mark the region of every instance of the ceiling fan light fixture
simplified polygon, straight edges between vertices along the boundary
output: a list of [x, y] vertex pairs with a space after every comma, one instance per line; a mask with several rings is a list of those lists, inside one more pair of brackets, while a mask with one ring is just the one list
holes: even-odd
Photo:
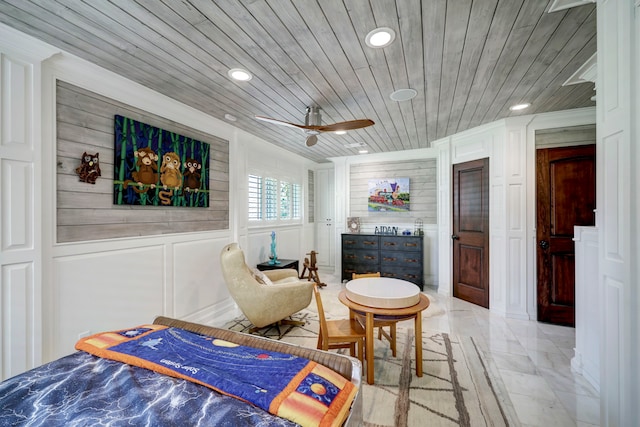
[[235, 80], [240, 81], [248, 81], [252, 79], [252, 74], [246, 70], [239, 68], [233, 68], [228, 71], [228, 76]]
[[518, 111], [523, 110], [529, 107], [530, 107], [531, 104], [529, 103], [524, 103], [520, 104], [514, 105], [508, 108], [512, 111]]
[[398, 102], [410, 100], [414, 98], [417, 94], [417, 91], [413, 89], [409, 88], [404, 88], [406, 89], [399, 89], [390, 94], [390, 99]]
[[337, 135], [343, 135], [347, 133], [348, 132], [344, 130], [341, 130], [333, 132]]
[[373, 30], [369, 32], [365, 38], [365, 42], [369, 47], [376, 48], [383, 48], [389, 45], [394, 41], [395, 37], [395, 32], [391, 28], [385, 27], [381, 27]]
[[359, 150], [358, 153], [361, 154], [367, 154], [368, 152], [368, 150]]
[[307, 147], [311, 147], [315, 145], [317, 142], [317, 135], [315, 134], [309, 135], [306, 139], [305, 143]]

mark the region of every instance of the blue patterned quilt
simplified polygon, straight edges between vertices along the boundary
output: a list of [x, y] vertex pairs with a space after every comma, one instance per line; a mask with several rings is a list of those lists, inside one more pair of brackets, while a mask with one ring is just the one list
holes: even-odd
[[240, 427], [261, 426], [293, 427], [297, 424], [275, 416], [256, 407], [188, 381], [163, 375], [145, 369], [97, 357], [81, 351], [31, 370], [0, 383], [0, 426], [110, 426], [191, 426], [195, 427], [214, 426], [236, 426]]

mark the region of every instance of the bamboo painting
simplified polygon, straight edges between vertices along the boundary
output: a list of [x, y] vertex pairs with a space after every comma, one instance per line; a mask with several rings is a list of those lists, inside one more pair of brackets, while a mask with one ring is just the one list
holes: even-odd
[[114, 204], [122, 205], [209, 207], [209, 170], [210, 144], [168, 131], [126, 117], [115, 115], [114, 195]]

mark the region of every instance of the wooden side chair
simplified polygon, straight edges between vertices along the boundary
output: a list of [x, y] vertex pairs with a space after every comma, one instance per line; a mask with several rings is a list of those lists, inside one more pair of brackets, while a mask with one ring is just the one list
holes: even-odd
[[[320, 280], [318, 273], [316, 252], [313, 250], [307, 254], [309, 258], [305, 257], [303, 265], [303, 270], [300, 277], [302, 279], [307, 278], [308, 282], [309, 281], [313, 280], [318, 286], [323, 287], [327, 285]], [[308, 270], [308, 277], [306, 275]]]
[[[378, 328], [378, 339], [381, 340], [383, 335], [389, 342], [393, 357], [396, 357], [397, 352], [396, 341], [396, 325], [398, 321], [405, 320], [404, 318], [400, 318], [393, 316], [374, 316], [374, 328]], [[374, 273], [361, 273], [363, 274], [352, 273], [352, 279], [369, 278], [381, 277], [380, 272]], [[357, 313], [357, 319], [361, 324], [365, 324], [366, 320], [364, 313]], [[389, 333], [383, 328], [388, 326], [389, 328]]]
[[[319, 330], [317, 348], [324, 350], [343, 348], [349, 348], [351, 357], [357, 357], [360, 361], [364, 370], [364, 351], [365, 329], [356, 319], [342, 319], [326, 320], [323, 307], [321, 296], [317, 285], [314, 285], [314, 294], [317, 306], [319, 318]], [[356, 353], [356, 344], [357, 346], [357, 356]]]

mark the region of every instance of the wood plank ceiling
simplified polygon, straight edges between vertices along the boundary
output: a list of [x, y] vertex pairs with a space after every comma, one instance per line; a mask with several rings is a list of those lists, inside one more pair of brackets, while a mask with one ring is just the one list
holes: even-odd
[[[344, 146], [361, 144], [371, 153], [430, 147], [434, 140], [509, 116], [593, 106], [594, 85], [590, 82], [567, 86], [561, 85], [596, 52], [596, 11], [594, 3], [547, 14], [551, 2], [544, 0], [207, 0], [1, 0], [0, 21], [220, 119], [229, 113], [238, 119], [233, 125], [316, 162], [324, 162], [329, 157], [357, 154], [359, 147]], [[299, 130], [255, 120], [255, 114], [295, 123], [304, 123], [305, 109], [310, 105], [322, 107], [323, 124], [369, 117], [376, 125], [341, 135], [323, 133], [314, 147], [305, 147], [305, 135]], [[377, 27], [393, 28], [397, 39], [385, 49], [372, 49], [363, 42], [367, 33]], [[400, 88], [413, 88], [419, 93], [411, 101], [395, 102], [388, 95]], [[249, 82], [235, 82], [227, 76], [228, 69], [242, 67], [254, 75]], [[533, 104], [521, 113], [512, 113], [508, 107], [521, 101]]]

